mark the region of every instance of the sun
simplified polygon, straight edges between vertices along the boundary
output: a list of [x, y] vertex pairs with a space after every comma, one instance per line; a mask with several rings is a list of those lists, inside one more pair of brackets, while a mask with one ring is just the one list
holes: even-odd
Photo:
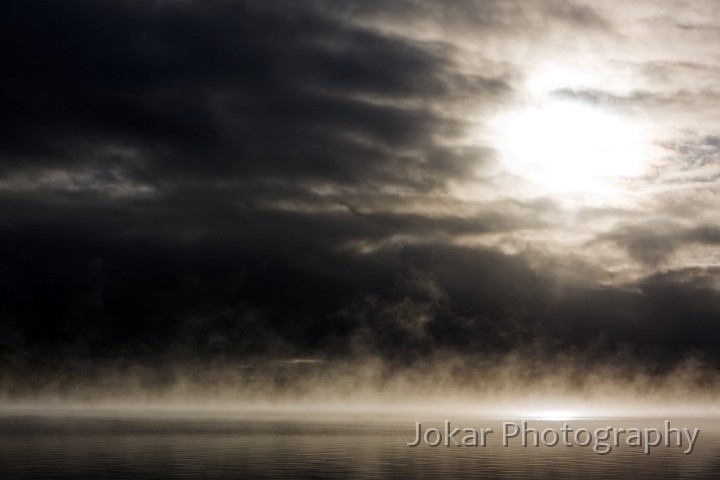
[[555, 192], [576, 192], [606, 194], [614, 192], [622, 180], [641, 175], [645, 166], [643, 149], [645, 143], [640, 125], [621, 115], [596, 106], [578, 101], [557, 99], [547, 99], [502, 115], [495, 121], [497, 146], [506, 165], [510, 171], [527, 179], [544, 189]]

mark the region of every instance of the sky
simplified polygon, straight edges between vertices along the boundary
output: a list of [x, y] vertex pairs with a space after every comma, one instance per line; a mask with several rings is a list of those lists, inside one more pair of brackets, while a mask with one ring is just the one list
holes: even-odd
[[346, 358], [370, 354], [403, 365], [435, 352], [469, 355], [531, 351], [595, 356], [624, 355], [664, 362], [695, 355], [717, 362], [720, 351], [720, 216], [720, 128], [715, 121], [720, 110], [720, 5], [713, 1], [453, 1], [171, 1], [11, 0], [0, 7], [0, 354], [58, 362], [94, 359], [224, 359], [266, 355], [286, 359]]

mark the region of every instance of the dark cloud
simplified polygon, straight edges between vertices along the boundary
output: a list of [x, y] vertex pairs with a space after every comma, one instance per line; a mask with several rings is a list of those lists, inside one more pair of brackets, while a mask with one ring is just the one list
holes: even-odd
[[[55, 361], [76, 360], [90, 354], [100, 358], [192, 355], [227, 359], [250, 354], [297, 355], [338, 355], [376, 353], [399, 360], [416, 361], [438, 348], [466, 354], [505, 352], [543, 341], [554, 349], [569, 350], [603, 339], [605, 349], [611, 352], [631, 345], [637, 353], [651, 355], [656, 359], [672, 359], [691, 349], [713, 350], [720, 304], [713, 284], [718, 276], [716, 270], [692, 269], [656, 275], [640, 282], [634, 290], [558, 284], [558, 278], [531, 270], [524, 257], [511, 257], [486, 249], [449, 247], [439, 243], [422, 246], [390, 246], [359, 256], [353, 252], [332, 250], [332, 238], [317, 242], [294, 234], [284, 241], [279, 233], [237, 242], [216, 238], [185, 243], [104, 237], [94, 233], [44, 227], [2, 234], [3, 342], [39, 358]], [[325, 234], [316, 226], [307, 226], [312, 233]]]
[[[0, 6], [0, 129], [0, 343], [39, 361], [91, 358], [234, 357], [263, 354], [341, 356], [374, 352], [403, 363], [434, 350], [508, 352], [545, 341], [549, 349], [580, 349], [602, 338], [604, 352], [631, 346], [656, 357], [671, 346], [717, 352], [715, 317], [720, 313], [713, 268], [654, 270], [631, 282], [599, 286], [590, 279], [572, 283], [550, 267], [549, 249], [532, 249], [531, 239], [562, 237], [567, 215], [563, 201], [548, 195], [519, 195], [502, 182], [519, 181], [503, 170], [494, 144], [485, 137], [485, 118], [520, 98], [526, 56], [506, 61], [482, 45], [485, 38], [514, 38], [525, 47], [558, 31], [614, 36], [615, 25], [602, 11], [569, 3], [460, 2], [444, 5], [421, 2], [161, 2], [72, 0], [63, 2], [11, 1]], [[621, 249], [645, 266], [659, 266], [685, 245], [717, 246], [719, 230], [709, 223], [681, 227], [665, 208], [654, 222], [638, 222], [632, 209], [588, 207], [572, 214], [598, 237], [590, 245]], [[593, 105], [641, 108], [667, 101], [679, 106], [698, 92], [671, 95], [639, 89], [626, 93], [571, 87], [555, 89], [553, 96]], [[673, 146], [687, 170], [705, 165], [719, 145], [715, 135]], [[404, 34], [402, 20], [422, 34], [427, 24], [448, 36]], [[622, 217], [624, 223], [605, 231], [594, 223]], [[601, 268], [582, 258], [576, 271]]]
[[[460, 134], [464, 127], [461, 119], [449, 117], [432, 108], [432, 103], [456, 97], [496, 97], [508, 94], [511, 88], [500, 79], [461, 73], [439, 45], [430, 46], [328, 19], [321, 12], [278, 4], [272, 9], [253, 2], [212, 2], [202, 5], [169, 4], [159, 8], [132, 2], [104, 6], [93, 2], [74, 1], [63, 4], [10, 3], [3, 18], [6, 71], [2, 84], [5, 168], [57, 167], [71, 170], [90, 165], [103, 169], [117, 168], [130, 178], [156, 183], [181, 183], [201, 177], [258, 176], [310, 178], [345, 183], [383, 182], [386, 170], [410, 172], [423, 183], [432, 175], [439, 184], [457, 169], [444, 172], [436, 153], [423, 158], [423, 151], [436, 150], [436, 136]], [[129, 159], [112, 154], [112, 146], [132, 152]], [[420, 101], [418, 106], [402, 106], [404, 99]], [[391, 183], [405, 183], [397, 172]]]
[[597, 89], [578, 89], [562, 88], [552, 92], [552, 95], [560, 99], [574, 101], [594, 105], [609, 107], [616, 107], [629, 106], [656, 98], [651, 92], [645, 91], [634, 91], [624, 95], [620, 95]]
[[600, 236], [597, 240], [606, 241], [611, 241], [624, 248], [633, 259], [644, 264], [654, 266], [663, 264], [669, 256], [681, 247], [698, 244], [712, 246], [720, 244], [720, 229], [713, 226], [698, 226], [689, 228], [677, 223], [662, 221], [646, 221], [641, 224], [631, 225], [621, 225], [609, 232]]

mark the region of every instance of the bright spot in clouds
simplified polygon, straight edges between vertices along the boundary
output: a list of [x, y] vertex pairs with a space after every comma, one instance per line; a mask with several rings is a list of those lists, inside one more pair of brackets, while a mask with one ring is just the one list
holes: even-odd
[[642, 127], [628, 119], [595, 106], [577, 101], [548, 99], [502, 115], [496, 120], [497, 144], [507, 168], [512, 172], [535, 183], [543, 189], [554, 192], [578, 192], [607, 195], [618, 191], [618, 181], [642, 175], [647, 160], [646, 143]]

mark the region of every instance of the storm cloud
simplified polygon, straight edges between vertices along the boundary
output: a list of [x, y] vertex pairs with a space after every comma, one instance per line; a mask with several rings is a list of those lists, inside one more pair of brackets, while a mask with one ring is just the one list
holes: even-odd
[[[627, 350], [656, 359], [679, 358], [694, 351], [715, 359], [720, 350], [717, 212], [720, 134], [710, 121], [718, 107], [717, 26], [705, 22], [715, 3], [699, 1], [697, 11], [670, 3], [641, 2], [623, 13], [613, 1], [601, 8], [585, 2], [412, 2], [92, 1], [6, 1], [0, 9], [0, 317], [0, 343], [15, 354], [50, 361], [135, 358], [340, 357], [371, 354], [404, 364], [435, 351], [508, 353], [531, 346], [606, 354]], [[531, 176], [509, 168], [492, 126], [497, 114], [524, 105], [534, 84], [544, 86], [549, 98], [623, 115], [644, 126], [651, 154], [646, 171], [626, 181], [619, 197], [598, 201], [581, 194], [538, 189]], [[559, 69], [596, 73], [594, 81], [581, 76], [542, 77]]]

